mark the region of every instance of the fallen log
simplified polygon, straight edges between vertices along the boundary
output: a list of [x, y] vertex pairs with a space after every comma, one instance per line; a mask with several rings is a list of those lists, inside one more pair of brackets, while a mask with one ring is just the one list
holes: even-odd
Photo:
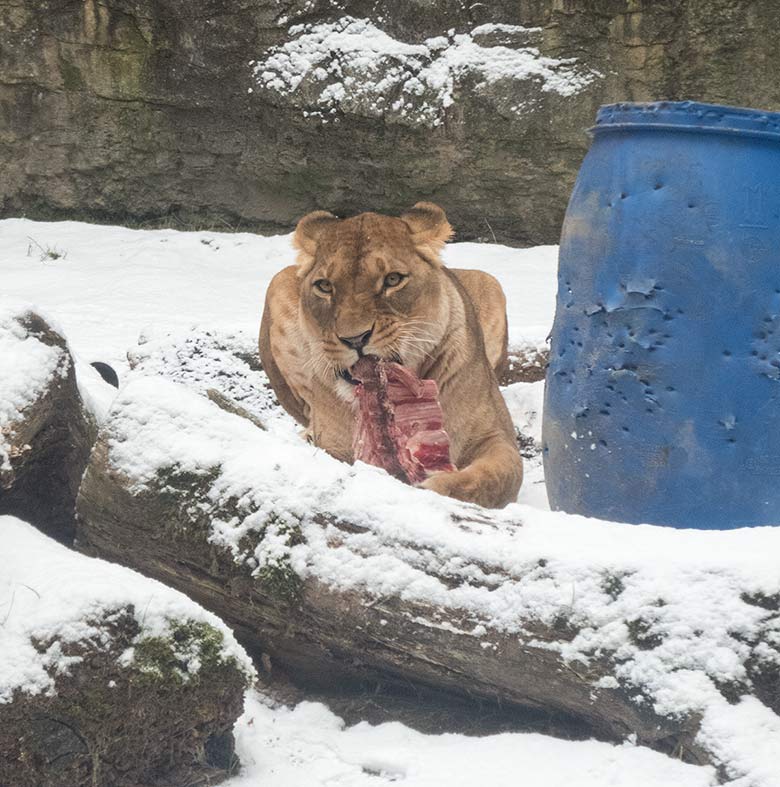
[[455, 695], [562, 714], [586, 724], [593, 735], [613, 740], [632, 740], [692, 761], [717, 765], [724, 780], [750, 777], [774, 769], [773, 736], [780, 734], [780, 612], [779, 529], [725, 532], [697, 532], [609, 524], [515, 505], [497, 513], [402, 485], [374, 467], [342, 465], [272, 422], [266, 432], [177, 385], [160, 379], [137, 379], [121, 391], [91, 457], [78, 499], [79, 548], [131, 566], [182, 590], [227, 621], [255, 655], [266, 654], [301, 681], [318, 684], [370, 679], [432, 688]]
[[75, 532], [75, 497], [97, 429], [84, 407], [77, 385], [73, 361], [64, 338], [41, 317], [30, 311], [0, 310], [0, 514], [15, 515], [34, 524], [48, 534], [65, 543], [71, 543]]
[[0, 784], [12, 787], [69, 787], [214, 784], [236, 770], [231, 727], [242, 711], [244, 691], [253, 674], [251, 663], [222, 622], [179, 593], [123, 568], [70, 551], [14, 517], [0, 517], [4, 545], [0, 573]]

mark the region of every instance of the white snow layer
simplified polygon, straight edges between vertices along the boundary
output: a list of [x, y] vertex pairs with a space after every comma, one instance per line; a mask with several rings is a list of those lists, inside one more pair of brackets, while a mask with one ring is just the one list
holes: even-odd
[[[164, 637], [171, 633], [171, 626], [191, 621], [208, 623], [223, 634], [223, 658], [232, 660], [251, 677], [255, 669], [229, 628], [219, 619], [179, 592], [126, 568], [79, 554], [46, 537], [30, 525], [10, 516], [0, 516], [0, 532], [3, 548], [0, 564], [0, 705], [11, 701], [15, 691], [33, 694], [54, 693], [57, 675], [68, 671], [81, 657], [64, 655], [63, 645], [86, 642], [99, 649], [109, 635], [104, 626], [112, 615], [132, 604], [140, 629], [137, 641], [150, 637]], [[199, 664], [192, 662], [192, 673], [197, 672]], [[47, 646], [43, 653], [35, 644]], [[132, 663], [132, 653], [126, 653], [128, 660]]]
[[358, 106], [373, 116], [381, 116], [391, 111], [414, 122], [435, 126], [443, 122], [445, 110], [455, 102], [459, 86], [467, 76], [476, 80], [475, 91], [502, 80], [526, 81], [537, 86], [539, 90], [569, 96], [583, 90], [597, 74], [575, 66], [575, 60], [544, 57], [535, 47], [482, 46], [473, 37], [498, 32], [534, 32], [513, 25], [480, 26], [468, 34], [449, 33], [414, 44], [396, 40], [368, 20], [346, 16], [334, 22], [294, 26], [288, 31], [293, 38], [270, 51], [262, 60], [251, 63], [258, 85], [282, 95], [289, 95], [306, 88], [305, 104], [316, 108], [311, 114], [325, 118], [340, 108], [348, 112]]
[[[0, 302], [21, 301], [54, 317], [66, 333], [72, 354], [86, 362], [103, 361], [116, 367], [121, 379], [127, 369], [127, 351], [136, 346], [140, 334], [155, 334], [165, 330], [188, 330], [195, 324], [206, 325], [211, 329], [257, 335], [266, 289], [274, 274], [296, 260], [288, 235], [263, 237], [247, 233], [183, 232], [172, 230], [137, 230], [72, 222], [35, 222], [24, 219], [0, 219]], [[552, 325], [556, 288], [557, 246], [520, 249], [477, 243], [453, 243], [446, 247], [444, 257], [450, 267], [479, 268], [497, 276], [506, 290], [511, 344], [542, 344]], [[67, 258], [48, 262], [27, 255], [31, 236], [43, 246], [55, 246], [67, 252]]]

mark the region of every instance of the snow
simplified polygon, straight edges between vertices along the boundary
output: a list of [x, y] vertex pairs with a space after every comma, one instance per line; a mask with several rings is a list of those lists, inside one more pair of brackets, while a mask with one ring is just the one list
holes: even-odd
[[544, 391], [544, 381], [540, 381], [533, 383], [515, 383], [501, 389], [514, 425], [526, 439], [531, 441], [528, 449], [524, 451], [523, 483], [517, 501], [539, 509], [548, 510], [549, 506], [544, 481], [544, 475], [542, 459], [542, 438], [541, 434]]
[[[758, 653], [780, 661], [777, 618], [752, 598], [780, 593], [776, 559], [780, 545], [780, 528], [705, 532], [616, 524], [545, 511], [518, 504], [488, 515], [471, 506], [401, 484], [374, 467], [342, 464], [293, 435], [261, 431], [244, 419], [223, 412], [207, 400], [165, 379], [137, 376], [120, 391], [106, 429], [112, 466], [142, 489], [167, 467], [213, 479], [207, 498], [214, 514], [210, 539], [259, 573], [267, 563], [285, 557], [301, 577], [313, 577], [339, 591], [357, 590], [377, 597], [396, 596], [431, 610], [419, 623], [467, 632], [491, 644], [490, 632], [512, 636], [519, 644], [554, 649], [572, 666], [615, 653], [614, 675], [620, 688], [642, 696], [662, 715], [697, 714], [723, 722], [721, 685], [749, 686], [748, 664]], [[757, 716], [758, 722], [742, 738], [715, 725], [701, 736], [715, 752], [730, 751], [728, 763], [754, 762], [752, 751], [771, 747], [776, 728]], [[563, 617], [576, 632], [575, 638], [541, 644], [528, 632], [538, 620], [549, 627]], [[260, 531], [271, 518], [281, 524], [269, 540], [246, 552], [246, 534]], [[322, 510], [358, 528], [323, 527], [312, 516]], [[289, 545], [286, 535], [290, 524], [300, 526], [306, 543]], [[217, 518], [221, 508], [232, 510], [230, 522]]]
[[543, 28], [537, 27], [528, 27], [502, 23], [486, 23], [474, 28], [471, 32], [472, 36], [488, 35], [498, 33], [513, 34], [518, 33], [522, 34], [537, 33], [543, 32]]
[[257, 357], [257, 333], [226, 332], [195, 328], [187, 330], [165, 330], [149, 331], [141, 337], [139, 346], [130, 350], [128, 356], [136, 375], [150, 376], [159, 375], [184, 385], [206, 396], [210, 390], [216, 389], [228, 399], [247, 410], [269, 429], [297, 434], [300, 428], [276, 400], [265, 372], [250, 365], [247, 360]]
[[780, 781], [778, 774], [778, 743], [780, 739], [780, 718], [755, 699], [748, 696], [732, 706], [724, 698], [718, 703], [713, 703], [704, 715], [700, 737], [710, 749], [716, 753], [718, 760], [726, 764], [725, 770], [733, 779], [729, 783], [729, 787], [751, 787], [755, 785], [777, 785]]
[[[2, 299], [22, 300], [55, 316], [77, 355], [89, 362], [100, 360], [113, 365], [120, 374], [127, 369], [126, 351], [135, 345], [143, 330], [162, 324], [168, 328], [189, 327], [194, 323], [205, 322], [209, 327], [257, 331], [265, 290], [276, 270], [295, 261], [288, 237], [262, 238], [249, 234], [183, 233], [172, 230], [143, 231], [70, 222], [38, 223], [19, 218], [0, 221]], [[46, 262], [27, 256], [30, 235], [44, 245], [55, 245], [69, 253], [65, 259]]]
[[443, 122], [445, 110], [456, 101], [460, 84], [468, 77], [476, 79], [476, 91], [501, 80], [531, 81], [542, 91], [568, 96], [579, 92], [592, 82], [596, 74], [576, 67], [574, 60], [545, 57], [534, 47], [481, 46], [473, 37], [494, 33], [531, 33], [536, 31], [509, 25], [481, 25], [468, 34], [456, 34], [451, 31], [416, 44], [407, 43], [392, 37], [369, 20], [346, 16], [334, 22], [294, 26], [289, 29], [290, 40], [272, 49], [264, 59], [251, 62], [257, 85], [281, 95], [290, 95], [305, 89], [304, 106], [317, 108], [304, 114], [329, 118], [339, 109], [347, 111], [359, 106], [370, 115], [381, 116], [391, 111], [415, 123], [436, 126]]
[[[254, 676], [254, 667], [228, 627], [216, 617], [180, 593], [123, 567], [76, 553], [48, 538], [28, 524], [10, 516], [0, 516], [0, 530], [3, 540], [3, 558], [0, 564], [0, 704], [10, 702], [15, 690], [34, 695], [54, 692], [56, 676], [67, 672], [80, 657], [64, 656], [63, 645], [80, 642], [92, 642], [98, 648], [107, 642], [106, 622], [119, 611], [131, 605], [140, 629], [135, 641], [170, 634], [172, 624], [188, 621], [208, 623], [223, 634], [222, 658], [231, 659], [249, 676]], [[191, 663], [191, 674], [197, 673], [198, 664]], [[42, 652], [35, 643], [43, 643], [47, 649]], [[132, 653], [126, 653], [126, 661], [132, 663]]]
[[[160, 467], [172, 464], [199, 474], [221, 466], [211, 486], [210, 504], [239, 499], [243, 513], [230, 522], [214, 521], [211, 539], [257, 569], [281, 554], [301, 573], [338, 587], [395, 593], [442, 610], [429, 625], [463, 626], [487, 648], [495, 648], [494, 630], [522, 640], [524, 620], [550, 621], [563, 614], [579, 632], [571, 642], [551, 643], [574, 666], [615, 648], [620, 656], [614, 680], [593, 689], [638, 691], [661, 712], [701, 712], [703, 720], [698, 742], [723, 764], [735, 787], [776, 787], [780, 782], [776, 755], [779, 719], [755, 698], [728, 705], [717, 684], [747, 685], [750, 656], [775, 659], [780, 648], [780, 623], [751, 598], [780, 592], [780, 527], [708, 532], [622, 525], [547, 512], [540, 463], [528, 460], [521, 502], [484, 520], [470, 507], [400, 484], [373, 467], [343, 465], [300, 440], [295, 429], [253, 389], [263, 381], [217, 345], [227, 336], [237, 347], [253, 347], [265, 292], [273, 273], [294, 260], [288, 236], [133, 230], [72, 223], [37, 223], [18, 219], [0, 221], [0, 314], [9, 312], [11, 300], [33, 302], [61, 325], [75, 354], [81, 386], [107, 406], [114, 393], [84, 363], [99, 359], [116, 366], [123, 384], [108, 420], [112, 461], [142, 484], [150, 482]], [[402, 779], [411, 784], [507, 784], [519, 770], [534, 784], [715, 784], [711, 769], [693, 768], [636, 747], [554, 741], [543, 736], [422, 736], [397, 724], [347, 729], [321, 705], [270, 709], [250, 693], [246, 713], [236, 728], [245, 771], [227, 783], [232, 787], [256, 783], [372, 785]], [[23, 684], [43, 692], [52, 686], [46, 664], [22, 648], [33, 626], [68, 636], [79, 608], [134, 598], [141, 610], [150, 602], [156, 626], [164, 626], [168, 610], [208, 615], [182, 596], [116, 567], [69, 553], [7, 517], [1, 524], [10, 557], [0, 565], [0, 603], [12, 608], [0, 636], [13, 639], [16, 656], [0, 675], [0, 687]], [[507, 292], [511, 343], [541, 344], [553, 323], [556, 247], [521, 250], [458, 242], [446, 248], [448, 265], [483, 268], [499, 278]], [[516, 423], [538, 446], [542, 383], [512, 385], [503, 392]], [[256, 529], [273, 513], [300, 524], [308, 543], [289, 546], [282, 531], [257, 554], [240, 551], [241, 535]], [[217, 368], [229, 372], [223, 391], [269, 422], [268, 432], [221, 410], [200, 395]], [[335, 533], [307, 520], [309, 510], [323, 507], [366, 528], [363, 533], [338, 533], [340, 548], [331, 548]], [[27, 256], [28, 236], [67, 252], [66, 258], [43, 262]], [[22, 568], [18, 556], [34, 539], [41, 563]], [[18, 406], [24, 392], [1, 390], [0, 407]], [[62, 572], [65, 556], [70, 560], [89, 561], [89, 571]], [[450, 587], [429, 576], [431, 569], [464, 581]], [[52, 650], [49, 670], [68, 665]], [[636, 630], [653, 644], [649, 647], [636, 645]], [[495, 592], [479, 583], [503, 579]], [[201, 354], [197, 369], [192, 364], [192, 346]], [[45, 602], [22, 586], [34, 587]], [[129, 371], [128, 350], [136, 368]]]

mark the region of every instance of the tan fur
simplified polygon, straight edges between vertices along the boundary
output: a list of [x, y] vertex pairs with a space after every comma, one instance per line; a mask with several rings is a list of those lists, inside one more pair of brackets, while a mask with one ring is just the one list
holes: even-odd
[[[353, 461], [354, 388], [339, 375], [357, 361], [359, 353], [339, 340], [373, 331], [362, 352], [400, 361], [421, 376], [438, 382], [445, 425], [451, 439], [451, 456], [459, 471], [433, 475], [421, 485], [446, 495], [490, 507], [500, 507], [515, 499], [522, 481], [522, 463], [516, 446], [514, 429], [495, 377], [506, 361], [506, 303], [499, 282], [481, 271], [445, 269], [439, 255], [452, 230], [442, 209], [429, 203], [419, 203], [398, 219], [368, 212], [342, 221], [320, 210], [300, 220], [293, 241], [298, 251], [298, 264], [281, 270], [268, 288], [259, 341], [261, 359], [280, 402], [307, 430], [316, 444], [343, 461]], [[386, 275], [401, 272], [405, 277], [398, 286], [383, 287]]]
[[479, 270], [451, 269], [465, 289], [473, 304], [482, 330], [486, 355], [498, 379], [503, 375], [507, 362], [508, 329], [506, 311], [506, 299], [500, 283], [491, 275]]

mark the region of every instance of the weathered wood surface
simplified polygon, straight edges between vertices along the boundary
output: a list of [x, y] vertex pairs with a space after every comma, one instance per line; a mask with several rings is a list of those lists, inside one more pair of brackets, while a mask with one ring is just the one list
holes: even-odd
[[[45, 385], [20, 412], [7, 423], [0, 423], [0, 442], [8, 453], [8, 466], [4, 469], [0, 460], [0, 514], [15, 515], [31, 523], [58, 540], [67, 543], [72, 541], [75, 531], [75, 499], [96, 430], [84, 407], [77, 385], [73, 361], [64, 338], [35, 313], [26, 312], [14, 319], [15, 329], [12, 335], [10, 321], [4, 332], [8, 341], [37, 342], [57, 350], [59, 358]], [[25, 372], [9, 362], [9, 368], [1, 370], [3, 375], [22, 377]], [[18, 379], [19, 389], [24, 390], [29, 381]]]

